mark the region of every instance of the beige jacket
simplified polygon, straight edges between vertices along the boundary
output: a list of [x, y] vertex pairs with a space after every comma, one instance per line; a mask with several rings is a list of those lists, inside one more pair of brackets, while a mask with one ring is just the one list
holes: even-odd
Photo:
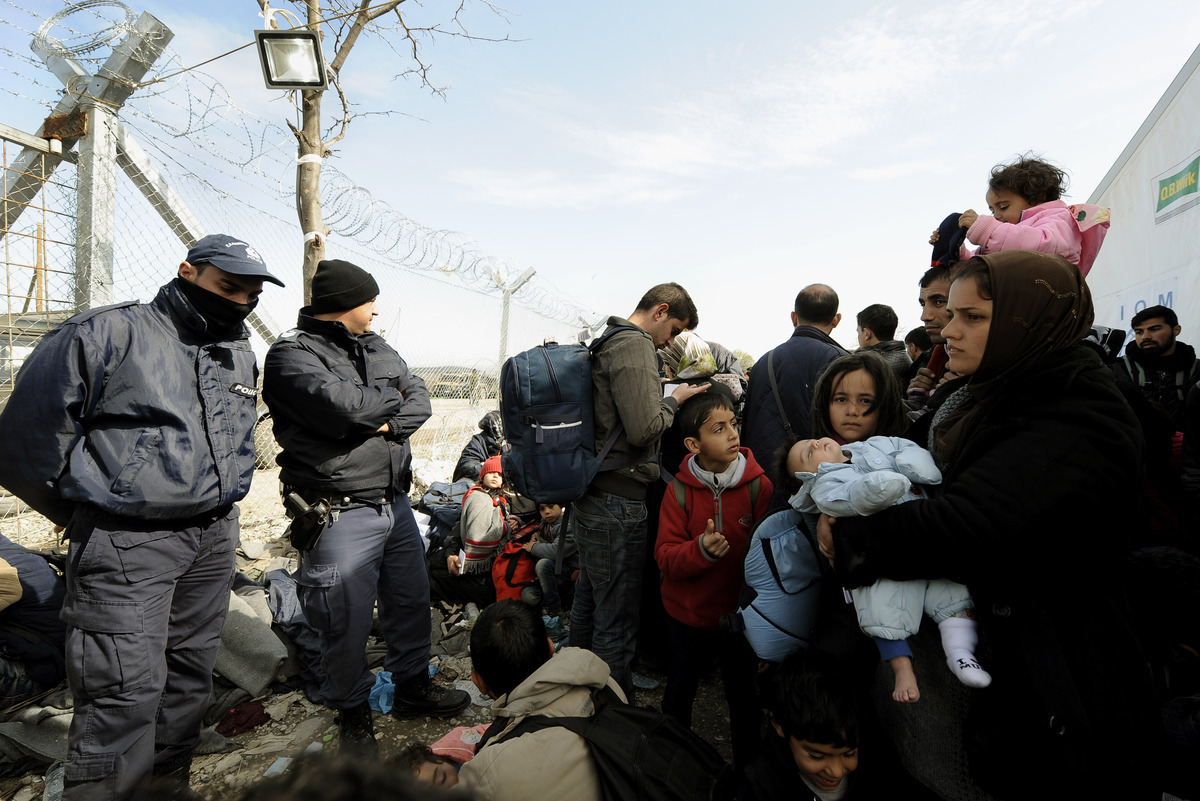
[[[487, 801], [527, 801], [531, 799], [570, 799], [574, 801], [603, 801], [598, 778], [584, 739], [562, 728], [551, 728], [518, 736], [511, 740], [489, 744], [461, 768], [459, 782]], [[609, 675], [609, 667], [589, 650], [568, 647], [556, 654], [510, 693], [497, 699], [492, 710], [495, 718], [512, 718], [503, 731], [508, 731], [527, 715], [545, 715], [551, 717], [589, 716], [592, 712], [591, 691], [607, 684], [624, 700], [624, 695]]]

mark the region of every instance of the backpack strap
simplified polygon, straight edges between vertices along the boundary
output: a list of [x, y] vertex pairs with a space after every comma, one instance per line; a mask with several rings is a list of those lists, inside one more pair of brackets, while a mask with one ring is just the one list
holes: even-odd
[[1139, 364], [1134, 361], [1127, 355], [1123, 355], [1121, 358], [1124, 362], [1134, 385], [1140, 388], [1144, 386], [1145, 378], [1145, 373]]
[[608, 705], [622, 702], [612, 689], [606, 685], [602, 687], [592, 689], [591, 696], [594, 709], [591, 717], [551, 717], [543, 715], [530, 715], [525, 717], [508, 731], [501, 734], [510, 721], [500, 717], [488, 728], [476, 748], [476, 754], [490, 743], [507, 740], [529, 733], [555, 727], [566, 728], [587, 740], [596, 714]]
[[555, 577], [561, 575], [565, 554], [565, 544], [571, 508], [571, 504], [569, 503], [564, 506], [563, 514], [559, 522], [559, 529], [556, 535], [556, 542], [555, 567], [554, 569]]
[[750, 481], [748, 486], [751, 515], [752, 515], [757, 506], [757, 502], [759, 495], [761, 484], [761, 476], [757, 476]]
[[686, 486], [677, 479], [672, 479], [670, 483], [674, 494], [675, 499], [679, 507], [686, 513]]
[[594, 353], [606, 342], [615, 335], [623, 331], [643, 331], [635, 325], [618, 325], [610, 328], [588, 345], [588, 349], [589, 353]]
[[506, 585], [511, 588], [519, 588], [531, 587], [538, 584], [536, 577], [532, 580], [526, 581], [514, 581], [514, 576], [517, 568], [522, 558], [527, 555], [523, 549], [512, 552], [503, 552], [497, 557], [507, 561], [504, 578]]
[[[781, 590], [788, 595], [799, 595], [806, 591], [812, 584], [806, 585], [795, 592], [789, 592], [785, 589], [782, 576], [775, 559], [771, 546], [772, 539], [761, 539], [760, 543], [766, 562], [774, 580]], [[810, 547], [822, 575], [824, 575], [826, 561], [820, 553], [819, 545], [815, 536], [808, 527], [800, 513], [794, 511], [796, 527], [804, 536]]]
[[767, 370], [769, 377], [771, 387], [785, 434], [785, 435], [791, 435], [792, 427], [787, 417], [780, 394], [776, 375], [773, 369], [773, 362], [774, 348], [767, 354]]

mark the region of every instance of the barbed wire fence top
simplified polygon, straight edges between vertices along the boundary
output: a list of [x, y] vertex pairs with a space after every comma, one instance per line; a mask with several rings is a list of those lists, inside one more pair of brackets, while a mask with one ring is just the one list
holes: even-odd
[[[268, 345], [263, 334], [276, 335], [293, 326], [302, 300], [302, 238], [295, 214], [296, 139], [285, 127], [238, 106], [221, 83], [201, 70], [185, 70], [177, 54], [168, 46], [117, 115], [124, 158], [141, 153], [170, 192], [153, 194], [118, 170], [109, 191], [92, 191], [86, 212], [112, 215], [112, 286], [103, 288], [111, 301], [148, 300], [173, 277], [186, 252], [178, 223], [167, 223], [181, 206], [190, 217], [189, 230], [230, 233], [252, 244], [288, 287], [267, 286], [257, 311], [266, 331], [256, 331], [254, 346], [261, 359]], [[426, 381], [434, 398], [434, 416], [413, 439], [417, 484], [449, 479], [459, 453], [485, 411], [496, 407], [503, 285], [523, 273], [520, 264], [490, 255], [462, 233], [427, 228], [393, 207], [327, 161], [322, 169], [328, 258], [348, 259], [373, 273], [380, 286], [375, 327]], [[76, 241], [81, 179], [71, 161], [61, 161], [35, 197], [18, 208], [8, 193], [19, 144], [5, 141], [5, 226], [1, 251], [5, 272], [5, 331], [0, 347], [0, 402], [7, 398], [16, 369], [44, 332], [87, 305], [77, 280], [76, 250], [93, 244]], [[12, 0], [0, 0], [6, 8], [0, 19], [0, 91], [52, 111], [68, 92], [29, 46], [36, 36], [41, 50], [75, 60], [94, 76], [129, 31], [136, 14], [115, 0], [94, 0], [71, 7], [54, 4], [40, 12]], [[507, 343], [510, 354], [551, 338], [565, 343], [602, 318], [565, 296], [539, 274], [511, 293]], [[285, 524], [271, 461], [275, 452], [267, 421], [257, 431], [260, 470], [243, 505], [243, 528], [282, 529]], [[0, 511], [0, 529], [28, 540], [49, 535], [49, 523], [8, 498]], [[14, 128], [33, 127], [29, 121], [0, 120]]]

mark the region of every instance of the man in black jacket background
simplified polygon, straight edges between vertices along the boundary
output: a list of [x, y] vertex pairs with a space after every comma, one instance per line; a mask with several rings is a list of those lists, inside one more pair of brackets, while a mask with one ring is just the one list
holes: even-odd
[[832, 288], [823, 284], [813, 284], [802, 289], [796, 298], [791, 318], [794, 329], [791, 338], [757, 360], [751, 370], [742, 433], [742, 444], [749, 448], [776, 488], [771, 508], [780, 508], [785, 502], [777, 475], [775, 453], [790, 434], [806, 439], [811, 433], [812, 390], [817, 379], [832, 360], [848, 352], [829, 336], [841, 319], [838, 296]]

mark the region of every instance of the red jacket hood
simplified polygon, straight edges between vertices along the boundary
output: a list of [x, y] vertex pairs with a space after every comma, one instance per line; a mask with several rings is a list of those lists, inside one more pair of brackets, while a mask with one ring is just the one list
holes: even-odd
[[[739, 451], [746, 459], [746, 465], [740, 480], [735, 486], [742, 486], [759, 476], [765, 475], [765, 472], [757, 462], [749, 448], [740, 446]], [[690, 469], [689, 464], [695, 457], [695, 453], [689, 453], [684, 459], [676, 476], [683, 483], [693, 487], [707, 489], [706, 485], [701, 482]]]

